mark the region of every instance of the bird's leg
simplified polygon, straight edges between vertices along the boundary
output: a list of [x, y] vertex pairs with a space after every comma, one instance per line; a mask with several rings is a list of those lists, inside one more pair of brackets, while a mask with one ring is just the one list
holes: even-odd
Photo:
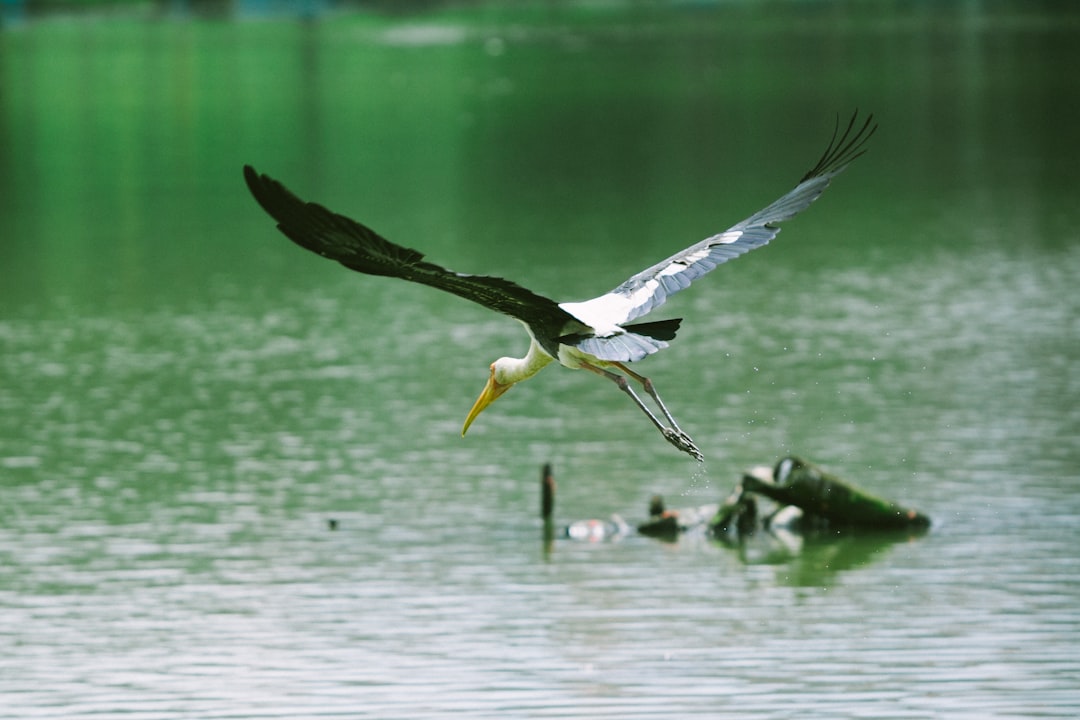
[[704, 458], [691, 438], [681, 429], [663, 402], [650, 379], [637, 373], [622, 363], [617, 362], [612, 364], [641, 384], [644, 389], [654, 401], [666, 419], [670, 424], [670, 428], [661, 428], [669, 441], [692, 455], [701, 462]]
[[674, 418], [667, 409], [665, 405], [656, 391], [651, 379], [635, 372], [622, 363], [616, 362], [612, 364], [641, 384], [645, 390], [655, 402], [673, 429], [681, 433], [682, 432]]
[[[610, 379], [635, 402], [662, 434], [666, 440], [680, 450], [689, 454], [699, 461], [703, 461], [704, 457], [691, 438], [678, 428], [674, 420], [656, 394], [650, 382], [646, 385], [645, 379], [635, 373], [627, 371], [630, 375], [643, 384], [646, 390], [657, 403], [667, 420], [671, 423], [670, 427], [663, 424], [634, 391], [625, 377], [605, 369], [585, 363], [581, 367]], [[626, 370], [621, 365], [615, 364], [621, 369]]]

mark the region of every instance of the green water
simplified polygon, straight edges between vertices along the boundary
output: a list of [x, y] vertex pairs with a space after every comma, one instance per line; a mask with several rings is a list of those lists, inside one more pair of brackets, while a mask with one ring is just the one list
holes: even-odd
[[[1060, 4], [778, 3], [660, 11], [597, 5], [514, 12], [492, 8], [399, 17], [334, 14], [316, 20], [51, 17], [4, 28], [0, 41], [0, 717], [394, 717], [1073, 717], [1080, 708], [1075, 531], [1080, 450], [1078, 181], [1080, 18]], [[881, 123], [869, 152], [770, 245], [719, 269], [662, 308], [685, 322], [672, 348], [640, 364], [709, 459], [703, 469], [670, 447], [609, 382], [553, 367], [504, 396], [461, 439], [460, 427], [496, 356], [524, 354], [528, 340], [517, 323], [424, 287], [351, 273], [289, 244], [247, 194], [240, 168], [246, 163], [456, 270], [505, 276], [561, 301], [591, 298], [675, 251], [736, 222], [790, 189], [826, 146], [836, 118], [858, 107]], [[745, 467], [795, 452], [935, 520], [922, 538], [759, 539], [737, 550], [692, 537], [667, 545], [632, 535], [615, 544], [543, 543], [537, 512], [539, 465], [555, 463], [560, 522], [588, 516], [641, 519], [654, 492], [674, 506], [720, 501]]]

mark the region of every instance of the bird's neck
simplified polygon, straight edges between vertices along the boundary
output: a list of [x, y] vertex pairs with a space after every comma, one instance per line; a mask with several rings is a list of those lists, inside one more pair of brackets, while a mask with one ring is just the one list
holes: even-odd
[[507, 357], [501, 358], [496, 362], [496, 380], [502, 384], [507, 385], [525, 380], [536, 374], [554, 359], [542, 349], [534, 339], [530, 344], [528, 354], [523, 358], [511, 358]]

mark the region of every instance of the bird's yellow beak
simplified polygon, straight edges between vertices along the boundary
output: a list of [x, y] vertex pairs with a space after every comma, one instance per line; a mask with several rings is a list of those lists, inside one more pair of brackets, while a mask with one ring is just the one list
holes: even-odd
[[471, 424], [482, 411], [510, 388], [513, 384], [502, 384], [496, 381], [494, 377], [494, 367], [491, 374], [482, 392], [474, 404], [465, 421], [462, 431], [463, 438]]

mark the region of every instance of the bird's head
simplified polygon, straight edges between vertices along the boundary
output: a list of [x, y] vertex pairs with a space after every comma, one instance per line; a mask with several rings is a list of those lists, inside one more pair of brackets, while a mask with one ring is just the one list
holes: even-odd
[[483, 390], [471, 409], [464, 423], [462, 434], [463, 437], [472, 423], [482, 411], [510, 388], [516, 381], [508, 376], [510, 358], [501, 358], [490, 365], [490, 377]]

